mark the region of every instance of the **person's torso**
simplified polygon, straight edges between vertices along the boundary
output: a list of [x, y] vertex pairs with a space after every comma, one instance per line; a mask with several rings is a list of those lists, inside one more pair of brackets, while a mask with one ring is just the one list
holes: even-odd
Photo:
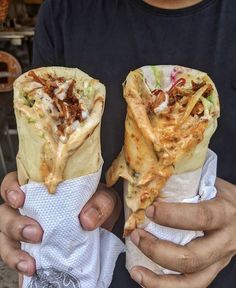
[[[221, 115], [218, 128], [209, 146], [218, 154], [218, 175], [228, 181], [236, 184], [236, 170], [234, 166], [236, 162], [236, 121], [233, 120], [236, 112], [236, 0], [206, 0], [192, 7], [178, 10], [168, 11], [154, 8], [140, 0], [68, 0], [66, 1], [58, 1], [62, 4], [53, 6], [54, 17], [61, 26], [56, 28], [53, 36], [56, 54], [57, 64], [72, 67], [78, 67], [93, 77], [98, 79], [106, 85], [107, 92], [106, 105], [102, 123], [102, 145], [105, 171], [120, 151], [123, 142], [124, 124], [126, 108], [122, 95], [122, 83], [129, 71], [145, 65], [156, 64], [176, 64], [190, 67], [207, 72], [215, 83], [219, 93], [221, 105]], [[127, 273], [119, 268], [119, 264], [111, 287], [140, 287], [130, 280]], [[122, 231], [122, 219], [117, 229], [119, 235]], [[232, 286], [219, 284], [221, 288]], [[120, 259], [120, 265], [124, 265], [123, 259]]]

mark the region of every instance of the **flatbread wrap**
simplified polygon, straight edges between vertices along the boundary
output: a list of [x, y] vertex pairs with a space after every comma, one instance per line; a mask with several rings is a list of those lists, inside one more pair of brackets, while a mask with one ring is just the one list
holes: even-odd
[[24, 205], [20, 210], [21, 215], [29, 217], [40, 223], [44, 233], [41, 244], [21, 243], [21, 248], [35, 259], [36, 273], [30, 277], [24, 276], [22, 287], [78, 287], [109, 287], [111, 282], [117, 256], [123, 251], [123, 243], [110, 232], [100, 229], [89, 231], [84, 230], [78, 218], [83, 208], [96, 191], [100, 180], [103, 161], [101, 154], [100, 137], [100, 128], [105, 99], [105, 86], [78, 69], [59, 67], [48, 67], [31, 70], [17, 79], [14, 85], [14, 103], [19, 139], [19, 151], [17, 157], [18, 178], [25, 197]]
[[196, 170], [202, 167], [205, 161], [209, 142], [217, 126], [217, 119], [220, 113], [218, 94], [214, 83], [206, 73], [185, 67], [169, 65], [161, 65], [159, 66], [146, 66], [129, 73], [124, 84], [124, 97], [127, 103], [127, 114], [125, 124], [125, 136], [123, 149], [107, 171], [106, 177], [107, 185], [112, 187], [120, 176], [128, 181], [127, 193], [125, 197], [125, 204], [129, 211], [124, 230], [124, 236], [128, 236], [136, 227], [143, 223], [145, 216], [145, 209], [151, 205], [158, 197], [163, 197], [161, 192], [171, 175], [184, 173]]
[[97, 172], [101, 166], [102, 161], [100, 142], [100, 126], [105, 100], [105, 86], [78, 69], [59, 67], [48, 67], [46, 68], [40, 68], [27, 72], [17, 79], [14, 84], [14, 106], [17, 123], [17, 128], [19, 136], [19, 149], [17, 157], [17, 165], [18, 177], [20, 185], [26, 184], [29, 180], [37, 182], [42, 182], [47, 186], [49, 193], [54, 193], [59, 183], [65, 180], [70, 179]]

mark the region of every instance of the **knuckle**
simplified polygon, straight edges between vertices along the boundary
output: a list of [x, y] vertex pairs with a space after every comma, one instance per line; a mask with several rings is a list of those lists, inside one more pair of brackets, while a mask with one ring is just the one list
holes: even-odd
[[1, 205], [0, 206], [0, 230], [3, 230], [3, 227], [2, 227], [4, 224], [6, 218], [5, 215], [8, 208], [9, 210], [9, 206], [5, 203]]
[[[153, 218], [156, 219], [157, 219], [159, 215], [163, 215], [163, 214], [167, 215], [166, 214], [167, 209], [165, 209], [165, 206], [161, 205], [158, 203], [153, 203], [154, 210], [153, 214]], [[157, 211], [159, 212], [161, 209], [161, 213], [156, 213], [158, 212]]]
[[6, 249], [4, 253], [2, 253], [1, 257], [3, 262], [9, 266], [10, 267], [14, 269], [16, 269], [16, 266], [17, 264], [20, 260], [20, 250], [18, 251], [7, 249]]
[[105, 199], [106, 199], [104, 203], [105, 205], [110, 206], [108, 207], [114, 206], [114, 198], [110, 196], [112, 195], [109, 195], [107, 192], [105, 195]]
[[3, 178], [0, 189], [1, 193], [1, 196], [4, 197], [5, 195], [5, 193], [8, 187], [7, 188], [7, 184], [8, 182], [10, 177], [16, 173], [14, 172], [10, 172], [12, 173], [9, 173]]
[[153, 239], [148, 239], [145, 237], [140, 237], [139, 243], [138, 247], [143, 251], [148, 258], [153, 259], [155, 258], [156, 253], [157, 249], [155, 249], [157, 245], [157, 241], [159, 240]]
[[25, 225], [24, 225], [23, 221], [21, 221], [20, 217], [16, 216], [17, 217], [13, 217], [8, 220], [5, 225], [5, 231], [7, 236], [13, 238], [15, 239], [13, 240], [20, 240], [22, 239], [21, 234], [23, 229]]
[[1, 249], [1, 255], [2, 261], [6, 264], [11, 267], [14, 267], [15, 264], [18, 260], [18, 253], [15, 253], [14, 249], [10, 249], [4, 245], [4, 249]]
[[115, 201], [113, 197], [111, 195], [104, 191], [103, 196], [102, 198], [101, 196], [101, 199], [97, 204], [99, 211], [100, 209], [103, 215], [104, 213], [104, 216], [107, 216], [107, 214], [110, 214], [113, 210], [115, 206]]
[[12, 260], [12, 253], [8, 250], [7, 250], [3, 252], [2, 253], [1, 257], [4, 263], [10, 266], [11, 266], [12, 262], [11, 264]]
[[210, 227], [213, 221], [213, 216], [210, 210], [204, 205], [199, 205], [198, 208], [197, 213], [197, 217], [199, 224], [199, 229], [203, 230], [207, 228], [208, 227]]
[[179, 256], [177, 260], [177, 267], [179, 267], [179, 272], [187, 274], [195, 272], [199, 269], [199, 262], [197, 256], [190, 252], [186, 252]]
[[231, 221], [235, 221], [236, 217], [236, 205], [234, 203], [230, 202], [227, 201], [224, 206], [225, 214], [226, 217], [225, 217], [227, 220], [231, 222]]
[[234, 253], [235, 255], [236, 249], [236, 241], [235, 237], [236, 229], [235, 225], [233, 226], [227, 227], [227, 228], [222, 230], [221, 233], [225, 234], [224, 235], [224, 242], [222, 246], [223, 250], [224, 248], [225, 253]]
[[146, 274], [145, 272], [142, 272], [142, 276], [140, 285], [143, 287], [150, 288], [161, 288], [161, 287], [158, 281], [155, 280], [157, 279], [152, 279], [154, 278], [147, 275]]
[[234, 255], [235, 254], [231, 254], [231, 255], [225, 258], [221, 259], [218, 263], [220, 269], [222, 269], [226, 267], [231, 261]]
[[16, 268], [16, 264], [17, 264], [21, 257], [21, 249], [20, 251], [18, 244], [17, 247], [11, 244], [10, 243], [10, 239], [6, 237], [3, 233], [0, 232], [0, 260], [1, 258], [3, 262], [11, 268], [14, 269]]
[[153, 217], [156, 221], [160, 222], [160, 224], [164, 225], [168, 223], [171, 219], [171, 215], [170, 211], [169, 206], [168, 204], [163, 202], [164, 203], [154, 203], [154, 217]]

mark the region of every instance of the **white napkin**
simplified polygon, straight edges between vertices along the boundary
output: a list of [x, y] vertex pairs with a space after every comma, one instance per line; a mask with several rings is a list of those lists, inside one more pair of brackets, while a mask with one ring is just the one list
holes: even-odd
[[24, 277], [23, 288], [83, 288], [108, 288], [112, 280], [113, 272], [118, 255], [124, 251], [124, 243], [113, 234], [103, 229], [98, 229], [89, 232], [83, 230], [79, 222], [78, 215], [83, 207], [95, 192], [99, 182], [101, 173], [101, 169], [96, 173], [63, 182], [58, 186], [55, 195], [50, 195], [44, 185], [40, 183], [30, 183], [22, 187], [26, 197], [24, 206], [21, 210], [21, 215], [26, 215], [38, 221], [41, 225], [44, 231], [43, 239], [41, 244], [32, 244], [22, 243], [22, 249], [26, 251], [35, 258], [36, 262], [37, 272], [33, 277]]
[[[164, 201], [171, 202], [194, 203], [198, 203], [199, 201], [208, 200], [214, 198], [217, 192], [215, 186], [217, 162], [217, 156], [212, 150], [208, 150], [206, 161], [203, 168], [190, 172], [171, 176], [165, 187], [161, 192], [162, 197], [166, 197]], [[180, 245], [184, 245], [188, 243], [192, 240], [203, 235], [203, 231], [190, 231], [170, 228], [159, 225], [147, 219], [142, 227], [148, 232], [161, 239], [170, 241]], [[158, 265], [145, 256], [132, 242], [128, 236], [126, 242], [127, 249], [126, 254], [126, 266], [129, 271], [136, 265], [143, 266], [159, 274], [166, 274], [175, 273], [175, 272], [163, 268]]]

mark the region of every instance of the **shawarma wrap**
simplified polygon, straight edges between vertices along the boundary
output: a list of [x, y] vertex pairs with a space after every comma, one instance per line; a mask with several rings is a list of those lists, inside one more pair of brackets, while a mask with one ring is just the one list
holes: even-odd
[[143, 223], [145, 216], [145, 209], [151, 205], [158, 197], [162, 197], [161, 192], [171, 175], [193, 171], [202, 167], [206, 158], [209, 141], [217, 126], [217, 119], [219, 115], [219, 104], [218, 95], [215, 85], [206, 73], [185, 67], [168, 65], [160, 66], [146, 66], [129, 73], [124, 85], [124, 97], [127, 103], [127, 113], [125, 125], [125, 136], [123, 149], [106, 174], [107, 186], [113, 186], [120, 176], [128, 181], [128, 191], [125, 197], [125, 203], [130, 211], [125, 226], [124, 236], [129, 235], [139, 224]]
[[54, 193], [58, 184], [62, 181], [90, 174], [98, 171], [102, 164], [102, 160], [100, 142], [100, 124], [105, 102], [105, 86], [78, 69], [59, 67], [48, 67], [46, 68], [40, 68], [27, 72], [17, 79], [14, 84], [14, 105], [19, 137], [19, 151], [17, 157], [17, 164], [18, 176], [20, 185], [26, 184], [29, 180], [37, 182], [44, 182], [50, 193]]

